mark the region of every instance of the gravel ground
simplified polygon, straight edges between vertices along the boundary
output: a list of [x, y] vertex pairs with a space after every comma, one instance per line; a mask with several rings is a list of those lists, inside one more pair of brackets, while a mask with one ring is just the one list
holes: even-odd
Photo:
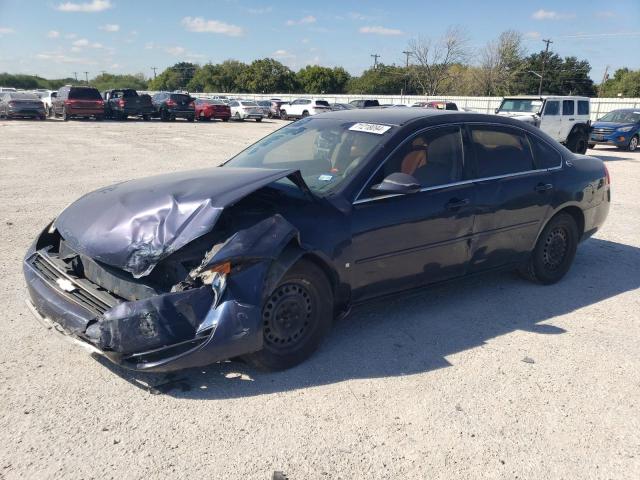
[[[559, 285], [539, 287], [506, 273], [468, 279], [362, 307], [337, 324], [319, 352], [303, 365], [283, 373], [263, 374], [234, 361], [169, 376], [137, 376], [108, 365], [40, 326], [23, 303], [26, 296], [21, 270], [21, 257], [38, 231], [66, 205], [87, 191], [133, 177], [216, 164], [277, 127], [283, 122], [210, 124], [125, 122], [4, 121], [0, 123], [0, 303], [4, 305], [0, 320], [0, 478], [168, 478], [269, 479], [275, 470], [286, 472], [290, 479], [410, 479], [415, 478], [640, 479], [640, 209], [638, 202], [640, 155], [603, 147], [591, 152], [606, 161], [613, 180], [613, 206], [604, 230], [580, 246], [573, 269]], [[154, 395], [145, 385], [158, 385]]]

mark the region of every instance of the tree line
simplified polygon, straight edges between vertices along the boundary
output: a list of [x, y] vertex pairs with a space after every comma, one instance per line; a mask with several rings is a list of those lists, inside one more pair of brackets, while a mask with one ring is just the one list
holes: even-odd
[[[480, 49], [472, 49], [463, 30], [452, 27], [440, 38], [417, 38], [410, 41], [407, 48], [405, 65], [379, 63], [363, 72], [360, 76], [352, 76], [344, 68], [309, 65], [296, 72], [273, 58], [265, 58], [246, 63], [231, 59], [216, 64], [208, 63], [203, 65], [187, 62], [180, 62], [167, 68], [152, 79], [146, 79], [143, 74], [127, 75], [101, 74], [90, 80], [90, 84], [101, 90], [127, 87], [142, 90], [187, 90], [192, 92], [247, 93], [281, 93], [390, 95], [469, 96], [500, 96], [522, 94], [559, 94], [640, 97], [640, 70], [619, 69], [598, 87], [589, 76], [591, 67], [588, 61], [574, 56], [562, 57], [552, 51], [526, 52], [522, 34], [512, 30], [506, 31]], [[43, 88], [56, 89], [65, 84], [84, 84], [72, 78], [48, 80], [39, 76], [0, 74], [0, 85], [26, 89]]]

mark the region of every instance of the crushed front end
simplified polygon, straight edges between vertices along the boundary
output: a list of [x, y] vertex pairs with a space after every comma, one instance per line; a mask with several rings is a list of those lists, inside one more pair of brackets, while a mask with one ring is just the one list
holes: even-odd
[[262, 349], [262, 331], [261, 308], [264, 285], [273, 261], [284, 247], [297, 234], [294, 228], [279, 215], [274, 215], [247, 228], [225, 236], [222, 240], [206, 235], [156, 265], [151, 274], [139, 279], [127, 271], [101, 263], [73, 249], [54, 227], [50, 226], [41, 233], [25, 256], [23, 268], [30, 298], [28, 302], [35, 314], [60, 331], [82, 342], [114, 362], [129, 369], [151, 371], [166, 371], [202, 366]]

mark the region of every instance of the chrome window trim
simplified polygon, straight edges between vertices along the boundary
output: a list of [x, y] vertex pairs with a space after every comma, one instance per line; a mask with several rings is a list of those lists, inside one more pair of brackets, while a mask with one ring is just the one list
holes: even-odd
[[[356, 205], [389, 198], [407, 195], [403, 193], [383, 195], [377, 197], [359, 198], [362, 193], [373, 177], [389, 158], [409, 139], [414, 137], [429, 130], [446, 127], [457, 126], [503, 126], [514, 128], [521, 131], [525, 134], [531, 134], [537, 139], [547, 144], [560, 155], [561, 162], [559, 166], [542, 169], [538, 169], [502, 175], [465, 180], [436, 186], [421, 188], [418, 193], [442, 189], [462, 185], [506, 178], [515, 177], [536, 173], [557, 171], [563, 168], [564, 162], [564, 158], [561, 152], [554, 146], [542, 138], [519, 126], [499, 123], [485, 122], [458, 122], [448, 124], [431, 126], [417, 132], [406, 139], [389, 154], [385, 158], [370, 176], [358, 193], [356, 200], [352, 202], [352, 205]], [[464, 161], [464, 141], [463, 143], [463, 163]]]

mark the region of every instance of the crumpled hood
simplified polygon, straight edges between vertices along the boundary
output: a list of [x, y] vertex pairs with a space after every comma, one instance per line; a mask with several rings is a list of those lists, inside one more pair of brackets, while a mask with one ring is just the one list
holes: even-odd
[[174, 173], [128, 181], [94, 191], [85, 195], [65, 209], [55, 221], [54, 226], [72, 249], [101, 262], [130, 272], [137, 278], [148, 275], [159, 261], [199, 237], [211, 231], [224, 208], [240, 200], [249, 194], [283, 177], [299, 175], [297, 170], [219, 167], [199, 170]]

